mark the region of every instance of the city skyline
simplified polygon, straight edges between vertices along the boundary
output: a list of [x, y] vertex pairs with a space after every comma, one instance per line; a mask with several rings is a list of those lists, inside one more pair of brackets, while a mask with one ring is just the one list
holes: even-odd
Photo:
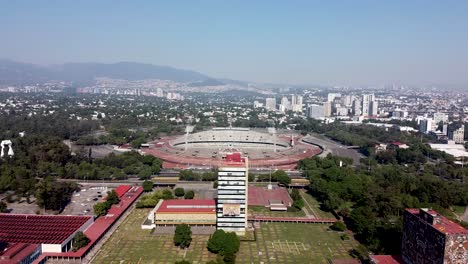
[[468, 20], [464, 15], [468, 3], [454, 1], [434, 2], [415, 1], [410, 3], [403, 1], [393, 1], [389, 3], [378, 3], [367, 1], [344, 3], [293, 2], [287, 3], [259, 1], [254, 3], [218, 3], [211, 1], [203, 1], [199, 3], [173, 2], [169, 3], [140, 1], [136, 4], [107, 2], [70, 3], [52, 2], [45, 3], [13, 2], [5, 3], [0, 14], [0, 33], [5, 41], [0, 42], [0, 57], [39, 64], [57, 64], [67, 62], [102, 62], [135, 61], [192, 70], [214, 77], [260, 82], [298, 84], [337, 85], [377, 85], [393, 83], [411, 85], [451, 85], [462, 87], [468, 86], [468, 76], [462, 71], [468, 67], [468, 53], [465, 48], [468, 43], [468, 34], [465, 30]]

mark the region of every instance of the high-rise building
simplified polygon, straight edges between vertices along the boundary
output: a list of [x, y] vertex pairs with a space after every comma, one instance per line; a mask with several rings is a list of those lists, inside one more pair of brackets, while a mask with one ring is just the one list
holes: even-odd
[[266, 98], [265, 106], [266, 110], [271, 111], [276, 111], [276, 98]]
[[292, 95], [291, 102], [291, 110], [295, 112], [302, 112], [303, 110], [303, 96], [299, 95]]
[[361, 101], [358, 99], [356, 99], [353, 101], [352, 108], [353, 115], [357, 116], [361, 115]]
[[289, 110], [291, 110], [290, 105], [291, 105], [287, 97], [285, 96], [283, 96], [281, 101], [280, 108], [279, 110], [284, 113]]
[[370, 116], [376, 116], [378, 113], [378, 102], [374, 100], [374, 101], [371, 102]]
[[464, 143], [464, 133], [465, 133], [464, 129], [464, 125], [461, 126], [461, 127], [455, 130], [450, 132], [449, 135], [449, 139], [455, 141], [455, 143], [462, 144]]
[[439, 112], [435, 112], [437, 113], [434, 113], [434, 122], [436, 126], [441, 122], [446, 123], [448, 122], [448, 114]]
[[468, 262], [468, 230], [434, 211], [430, 209], [407, 209], [403, 215], [402, 260], [408, 264], [463, 264]]
[[226, 166], [218, 168], [218, 186], [217, 209], [217, 229], [222, 229], [228, 232], [235, 232], [239, 234], [244, 234], [247, 227], [248, 191], [248, 159], [240, 156], [240, 153], [234, 153], [226, 155]]
[[422, 118], [419, 122], [419, 132], [423, 133], [427, 133], [432, 130], [432, 121], [434, 120], [427, 118], [423, 119]]
[[309, 105], [307, 111], [307, 116], [311, 118], [318, 119], [324, 118], [325, 117], [324, 112], [324, 106], [322, 105]]
[[323, 104], [324, 110], [324, 116], [326, 117], [330, 117], [332, 114], [332, 103], [330, 102], [326, 102]]
[[333, 102], [335, 98], [337, 98], [341, 97], [341, 93], [329, 93], [327, 98], [327, 102]]
[[346, 95], [343, 100], [343, 104], [347, 107], [351, 107], [354, 100], [354, 96], [350, 95]]
[[157, 88], [156, 95], [158, 97], [164, 97], [164, 93], [162, 89], [161, 88]]
[[375, 100], [375, 98], [374, 94], [365, 94], [363, 95], [362, 108], [362, 115], [365, 116], [370, 116], [377, 115], [378, 108], [378, 104]]

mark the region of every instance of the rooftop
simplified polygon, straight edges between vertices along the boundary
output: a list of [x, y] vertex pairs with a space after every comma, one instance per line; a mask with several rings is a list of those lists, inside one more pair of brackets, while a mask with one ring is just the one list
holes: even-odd
[[[441, 215], [437, 212], [431, 209], [406, 209], [406, 211], [414, 215], [419, 217], [423, 221], [427, 222], [430, 224], [436, 229], [442, 233], [447, 234], [468, 234], [468, 229], [467, 229], [445, 217]], [[428, 221], [426, 215], [432, 217], [430, 218], [436, 219], [432, 223]]]
[[157, 209], [156, 213], [215, 213], [216, 207], [215, 200], [203, 200], [196, 199], [192, 200], [164, 200], [161, 204], [159, 208]]
[[6, 249], [5, 249], [1, 252], [0, 253], [0, 264], [14, 264], [18, 263], [28, 256], [39, 250], [39, 246], [40, 245], [36, 244], [14, 243], [12, 244], [8, 244]]
[[37, 215], [15, 214], [0, 214], [0, 240], [10, 243], [55, 244], [60, 244], [63, 242], [92, 218], [91, 216], [72, 216], [50, 215]]

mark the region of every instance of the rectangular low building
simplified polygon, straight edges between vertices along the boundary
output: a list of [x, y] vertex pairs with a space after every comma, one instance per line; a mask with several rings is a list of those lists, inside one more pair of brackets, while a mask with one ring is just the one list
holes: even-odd
[[155, 209], [154, 222], [155, 225], [174, 225], [185, 224], [199, 226], [216, 226], [216, 204], [214, 200], [203, 200], [195, 199], [193, 200], [160, 200]]
[[86, 230], [93, 222], [93, 217], [89, 216], [71, 216], [49, 215], [6, 214], [0, 214], [0, 237], [3, 242], [14, 243], [41, 244], [41, 252], [67, 252], [72, 246], [72, 240], [76, 232]]

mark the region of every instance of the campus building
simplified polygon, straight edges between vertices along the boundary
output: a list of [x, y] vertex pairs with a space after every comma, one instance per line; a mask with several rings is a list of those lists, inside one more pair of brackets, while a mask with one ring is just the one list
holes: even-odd
[[241, 157], [239, 152], [228, 155], [226, 159], [226, 166], [218, 168], [218, 187], [217, 210], [217, 229], [222, 229], [229, 232], [235, 232], [241, 234], [245, 233], [247, 226], [248, 190], [248, 162], [247, 158]]
[[160, 200], [154, 210], [154, 217], [153, 221], [156, 226], [160, 226], [186, 224], [194, 226], [216, 226], [216, 205], [215, 201], [211, 199], [207, 200], [193, 199], [195, 200]]
[[468, 230], [431, 209], [426, 209], [406, 209], [403, 215], [402, 255], [393, 256], [387, 255], [370, 255], [371, 263], [378, 264], [461, 264], [468, 263]]
[[402, 257], [405, 263], [412, 264], [436, 263], [457, 264], [463, 264], [468, 263], [468, 230], [439, 214], [435, 211], [430, 209], [408, 209], [404, 212], [403, 219], [404, 223], [402, 245]]

